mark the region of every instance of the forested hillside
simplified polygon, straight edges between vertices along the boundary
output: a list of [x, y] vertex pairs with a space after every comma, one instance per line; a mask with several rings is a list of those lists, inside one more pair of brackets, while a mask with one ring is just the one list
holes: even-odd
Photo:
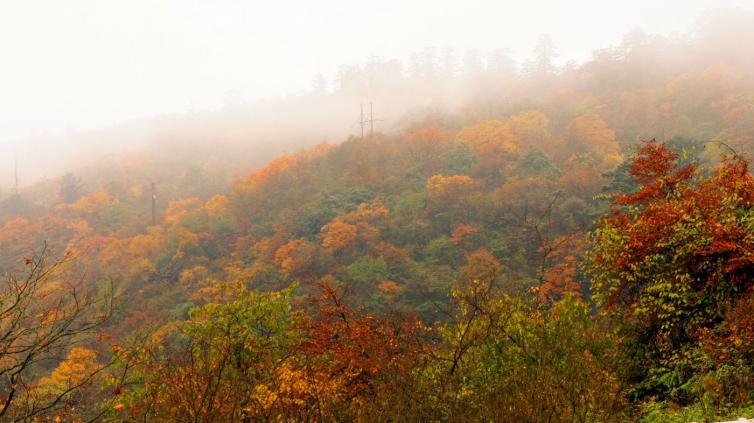
[[[713, 16], [688, 37], [671, 39], [631, 34], [621, 46], [598, 52], [585, 64], [556, 68], [546, 50], [521, 70], [503, 60], [445, 75], [434, 57], [407, 76], [384, 63], [345, 69], [338, 89], [308, 94], [292, 101], [336, 106], [354, 90], [368, 89], [381, 109], [401, 111], [387, 130], [330, 144], [298, 134], [290, 145], [308, 146], [254, 169], [251, 150], [212, 153], [212, 127], [167, 131], [165, 136], [207, 145], [184, 156], [146, 150], [85, 168], [5, 197], [0, 212], [0, 267], [7, 273], [1, 304], [0, 360], [14, 364], [0, 379], [0, 419], [70, 421], [483, 421], [705, 421], [754, 414], [754, 181], [748, 167], [754, 148], [754, 54], [740, 55], [744, 43], [754, 52], [754, 17], [741, 11], [723, 27]], [[159, 179], [156, 222], [152, 225], [150, 180]], [[438, 102], [404, 101], [401, 91]], [[235, 144], [254, 133], [233, 134]], [[733, 47], [729, 33], [739, 34]]]

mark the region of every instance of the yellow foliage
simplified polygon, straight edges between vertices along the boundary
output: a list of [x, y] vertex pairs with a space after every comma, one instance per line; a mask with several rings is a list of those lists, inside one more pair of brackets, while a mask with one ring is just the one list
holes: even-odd
[[97, 191], [83, 196], [75, 202], [71, 204], [64, 204], [57, 206], [58, 210], [64, 211], [68, 210], [73, 211], [90, 214], [95, 213], [102, 207], [110, 201], [108, 194], [103, 191]]
[[102, 252], [100, 253], [99, 260], [102, 266], [109, 266], [118, 263], [118, 259], [122, 256], [124, 250], [127, 250], [130, 245], [129, 239], [119, 239], [113, 241], [103, 248]]
[[225, 284], [212, 279], [204, 281], [204, 286], [198, 289], [195, 289], [189, 297], [192, 301], [199, 302], [224, 303], [232, 300], [232, 295], [229, 295], [227, 287]]
[[178, 245], [174, 259], [181, 259], [186, 255], [186, 251], [195, 248], [199, 246], [200, 242], [198, 235], [182, 227], [177, 234]]
[[208, 269], [203, 266], [199, 265], [183, 270], [179, 277], [179, 282], [188, 285], [193, 284], [207, 277], [208, 273]]
[[489, 119], [481, 122], [475, 125], [464, 127], [458, 134], [456, 138], [458, 142], [466, 143], [482, 156], [493, 154], [516, 155], [519, 150], [518, 144], [510, 125], [499, 120], [495, 119]]
[[17, 217], [6, 222], [2, 229], [3, 233], [13, 232], [17, 232], [25, 230], [30, 224], [29, 220], [23, 217]]
[[146, 257], [136, 258], [133, 262], [132, 260], [132, 265], [129, 269], [132, 275], [144, 275], [156, 271], [156, 265]]
[[210, 216], [215, 216], [223, 213], [227, 210], [228, 202], [228, 197], [219, 194], [212, 197], [205, 203], [204, 207], [207, 212]]
[[252, 192], [269, 181], [273, 177], [290, 169], [298, 165], [299, 160], [295, 157], [287, 156], [281, 156], [270, 162], [267, 166], [252, 173], [244, 185], [247, 192]]
[[97, 353], [93, 350], [81, 347], [73, 347], [70, 351], [67, 356], [49, 376], [41, 380], [41, 385], [59, 389], [64, 389], [69, 386], [79, 384], [86, 380], [97, 368]]
[[364, 222], [386, 217], [389, 212], [379, 201], [375, 201], [368, 203], [363, 203], [358, 206], [357, 210], [339, 217], [342, 221], [353, 224], [360, 222]]
[[178, 223], [190, 210], [199, 206], [201, 202], [198, 198], [192, 197], [174, 201], [172, 201], [169, 205], [165, 213], [165, 222], [169, 224]]
[[132, 186], [132, 187], [128, 189], [128, 192], [131, 197], [135, 199], [139, 199], [142, 198], [143, 194], [143, 189], [139, 186]]
[[309, 393], [312, 389], [305, 372], [294, 368], [287, 364], [283, 364], [276, 372], [277, 379], [279, 382], [279, 392], [281, 396], [291, 403], [299, 406], [304, 405], [303, 397]]
[[443, 144], [448, 137], [445, 131], [437, 127], [433, 126], [419, 129], [412, 132], [407, 135], [408, 142], [416, 149], [423, 150], [427, 150], [434, 146]]
[[[262, 410], [269, 410], [276, 401], [278, 397], [277, 393], [270, 389], [264, 384], [260, 384], [255, 386], [252, 394], [252, 398], [258, 403], [259, 403]], [[246, 412], [253, 412], [253, 409], [247, 409]]]
[[549, 119], [544, 113], [534, 110], [519, 113], [511, 117], [509, 123], [518, 145], [539, 148], [552, 154], [554, 148], [558, 148], [559, 144], [554, 140], [549, 130]]
[[73, 230], [78, 234], [85, 234], [93, 230], [92, 229], [87, 221], [82, 219], [75, 219], [68, 222], [68, 227]]
[[128, 252], [136, 256], [143, 256], [157, 254], [162, 248], [164, 244], [164, 238], [156, 234], [150, 234], [146, 235], [138, 235], [132, 238], [128, 246]]
[[598, 115], [594, 113], [589, 113], [575, 118], [568, 124], [569, 139], [571, 143], [579, 143], [588, 147], [597, 153], [601, 157], [609, 155], [618, 155], [620, 151], [620, 147], [616, 139], [615, 134], [605, 121]]
[[266, 166], [251, 173], [249, 177], [243, 179], [236, 184], [236, 189], [240, 192], [248, 195], [254, 192], [274, 178], [279, 175], [295, 169], [303, 163], [306, 163], [317, 157], [325, 155], [335, 147], [329, 144], [323, 143], [308, 150], [306, 150], [293, 156], [282, 156], [275, 159]]
[[318, 157], [323, 156], [331, 151], [335, 148], [335, 145], [326, 143], [321, 143], [309, 149], [298, 153], [295, 157], [300, 160], [309, 161]]
[[61, 319], [65, 317], [65, 314], [63, 310], [57, 310], [53, 309], [51, 310], [47, 310], [44, 312], [37, 313], [37, 317], [40, 318], [40, 323], [42, 326], [54, 324]]
[[455, 197], [469, 190], [473, 187], [474, 180], [470, 177], [465, 175], [455, 175], [451, 176], [435, 175], [428, 179], [426, 186], [432, 195], [438, 197]]

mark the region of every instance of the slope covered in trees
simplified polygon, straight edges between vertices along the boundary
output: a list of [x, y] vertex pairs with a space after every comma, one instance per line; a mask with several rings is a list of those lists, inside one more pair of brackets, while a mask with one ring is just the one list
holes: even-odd
[[[600, 52], [583, 66], [556, 70], [544, 56], [520, 73], [489, 69], [471, 80], [485, 89], [460, 111], [437, 110], [407, 117], [395, 130], [362, 139], [353, 136], [337, 145], [322, 144], [279, 158], [225, 186], [229, 174], [213, 159], [197, 168], [163, 165], [145, 156], [87, 171], [107, 182], [98, 187], [87, 177], [65, 176], [58, 191], [42, 185], [33, 201], [22, 202], [25, 191], [6, 200], [0, 237], [1, 268], [23, 271], [32, 252], [46, 242], [51, 250], [75, 256], [77, 266], [44, 282], [50, 286], [116, 286], [116, 306], [95, 326], [86, 326], [41, 363], [23, 368], [22, 404], [2, 390], [8, 414], [23, 417], [26, 404], [66, 392], [49, 412], [63, 418], [175, 421], [312, 420], [337, 421], [485, 421], [589, 421], [714, 419], [752, 411], [752, 244], [751, 209], [754, 193], [746, 155], [754, 149], [751, 120], [754, 85], [751, 60], [719, 47], [722, 28], [707, 22], [691, 40], [646, 39], [635, 35], [615, 50]], [[164, 174], [157, 224], [151, 225], [149, 188], [131, 172], [143, 168]], [[406, 80], [426, 78], [428, 93], [437, 74], [427, 71], [386, 83], [380, 90], [395, 93]], [[352, 69], [350, 81], [326, 99], [359, 85], [360, 71]], [[70, 387], [87, 389], [84, 402], [67, 393]], [[46, 316], [37, 316], [32, 326], [44, 333]], [[12, 291], [0, 301], [13, 301]]]

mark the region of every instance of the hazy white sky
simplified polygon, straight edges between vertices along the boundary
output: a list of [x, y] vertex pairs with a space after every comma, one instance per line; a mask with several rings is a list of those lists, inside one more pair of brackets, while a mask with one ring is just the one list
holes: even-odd
[[362, 63], [367, 56], [403, 59], [428, 46], [489, 51], [503, 47], [517, 60], [527, 59], [539, 34], [549, 33], [559, 47], [561, 60], [587, 60], [592, 50], [616, 44], [626, 32], [639, 27], [650, 33], [686, 32], [704, 9], [724, 4], [754, 8], [754, 0], [431, 0], [264, 0], [0, 0], [0, 143], [6, 143], [34, 131], [57, 132], [68, 128], [87, 129], [105, 126], [133, 118], [169, 112], [215, 108], [222, 104], [228, 90], [239, 90], [246, 100], [285, 96], [309, 87], [317, 71], [331, 79], [340, 64]]

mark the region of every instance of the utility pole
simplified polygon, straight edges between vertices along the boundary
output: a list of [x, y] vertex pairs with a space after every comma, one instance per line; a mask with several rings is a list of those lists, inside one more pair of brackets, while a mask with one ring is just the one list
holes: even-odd
[[154, 227], [157, 223], [156, 214], [156, 189], [155, 187], [156, 185], [153, 181], [151, 184], [151, 204], [152, 220], [152, 224]]
[[373, 108], [373, 103], [374, 102], [370, 101], [370, 121], [369, 119], [370, 125], [370, 139], [373, 138], [374, 130]]
[[375, 120], [373, 110], [373, 103], [371, 100], [369, 103], [369, 119], [365, 121], [364, 110], [364, 103], [360, 103], [361, 117], [359, 122], [361, 129], [361, 139], [364, 140], [365, 124], [369, 122], [369, 139], [373, 138], [374, 134], [374, 122], [380, 121], [379, 119]]
[[374, 119], [373, 108], [373, 102], [370, 101], [370, 109], [369, 113], [370, 113], [369, 119], [368, 121], [370, 125], [369, 132], [370, 139], [374, 137], [374, 123], [382, 120], [378, 119]]
[[363, 141], [364, 137], [364, 126], [365, 122], [364, 117], [364, 110], [363, 103], [361, 103], [361, 116], [360, 120], [361, 132], [361, 138]]

